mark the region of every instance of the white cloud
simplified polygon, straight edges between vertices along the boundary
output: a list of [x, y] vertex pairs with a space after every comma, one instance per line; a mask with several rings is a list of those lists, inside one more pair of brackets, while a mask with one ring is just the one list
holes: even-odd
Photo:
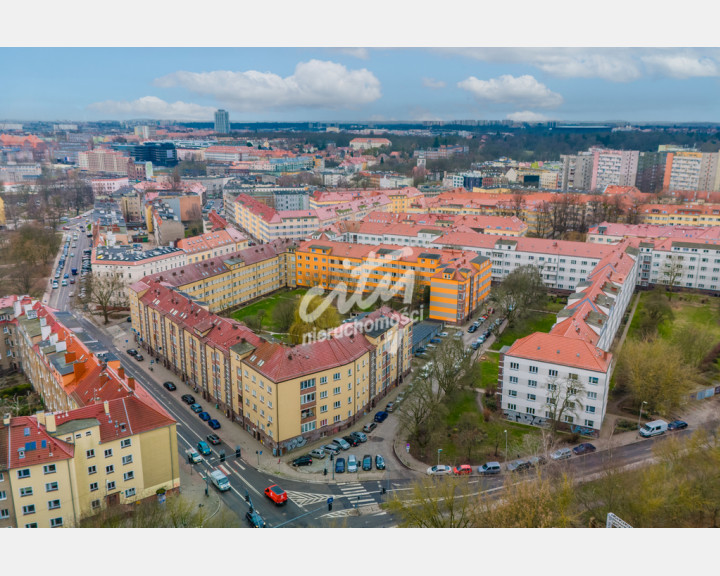
[[361, 47], [353, 48], [348, 47], [346, 48], [338, 48], [337, 51], [343, 54], [354, 57], [360, 59], [365, 60], [369, 59], [370, 54], [368, 48], [359, 48]]
[[674, 78], [683, 79], [694, 77], [702, 77], [719, 76], [720, 70], [718, 64], [712, 58], [700, 57], [689, 54], [675, 53], [677, 54], [661, 54], [646, 56], [642, 58], [648, 70], [653, 73]]
[[353, 108], [373, 102], [381, 97], [380, 83], [373, 73], [366, 69], [350, 70], [343, 65], [328, 61], [311, 60], [297, 64], [293, 75], [284, 78], [274, 73], [251, 70], [242, 72], [226, 71], [215, 71], [198, 73], [181, 71], [156, 79], [155, 84], [162, 87], [181, 86], [195, 93], [214, 97], [233, 109], [247, 111], [286, 107], [327, 108]]
[[109, 100], [90, 104], [87, 108], [113, 117], [194, 120], [201, 120], [208, 121], [212, 120], [215, 108], [179, 101], [171, 103], [154, 96], [146, 96], [133, 101], [115, 101]]
[[550, 75], [567, 78], [597, 78], [617, 82], [627, 82], [639, 79], [647, 73], [681, 79], [700, 76], [720, 76], [719, 56], [714, 49], [634, 48], [444, 48], [440, 52], [452, 53], [487, 62], [512, 63], [530, 65]]
[[508, 114], [506, 118], [513, 121], [518, 122], [545, 122], [551, 119], [550, 118], [542, 114], [526, 110]]
[[552, 91], [546, 86], [536, 80], [533, 76], [527, 75], [516, 77], [509, 75], [504, 75], [488, 80], [481, 80], [472, 76], [458, 83], [458, 87], [469, 91], [477, 99], [500, 103], [509, 103], [533, 107], [554, 107], [562, 104], [563, 100], [561, 95]]
[[439, 89], [445, 87], [446, 83], [443, 81], [432, 79], [434, 78], [423, 77], [422, 80], [423, 86], [433, 89]]

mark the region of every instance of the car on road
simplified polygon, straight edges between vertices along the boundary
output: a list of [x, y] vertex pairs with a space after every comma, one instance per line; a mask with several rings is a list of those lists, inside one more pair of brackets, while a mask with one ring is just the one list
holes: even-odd
[[181, 400], [187, 404], [190, 405], [195, 404], [195, 399], [192, 395], [188, 394], [185, 394], [181, 396]]
[[326, 455], [324, 449], [322, 448], [316, 448], [312, 450], [311, 450], [309, 454], [309, 455], [313, 457], [313, 458], [324, 459]]
[[204, 421], [209, 421], [211, 418], [210, 414], [205, 411], [198, 413], [199, 418]]
[[363, 427], [363, 431], [364, 433], [368, 433], [372, 432], [376, 427], [377, 429], [377, 423], [375, 422], [371, 422], [369, 423], [364, 425]]
[[200, 404], [196, 403], [190, 406], [190, 408], [194, 413], [198, 413], [203, 412], [203, 410]]
[[446, 465], [437, 465], [428, 468], [426, 472], [429, 475], [444, 475], [451, 474], [453, 470], [450, 466]]
[[144, 358], [141, 353], [137, 353], [134, 357], [137, 361], [143, 361], [144, 359]]
[[553, 460], [562, 460], [570, 458], [572, 455], [572, 450], [569, 448], [560, 448], [552, 453], [549, 457]]
[[344, 436], [343, 439], [344, 440], [352, 447], [356, 447], [360, 442], [352, 435], [347, 435], [349, 436]]
[[347, 463], [347, 469], [348, 473], [358, 472], [357, 471], [358, 469], [357, 460], [356, 456], [352, 454], [348, 456]]
[[472, 350], [476, 350], [480, 348], [481, 347], [481, 343], [477, 341], [471, 344], [471, 348]]
[[68, 281], [63, 279], [61, 283], [62, 284], [60, 285], [64, 287], [68, 285]]
[[67, 273], [66, 272], [63, 276], [63, 279], [67, 279], [69, 278], [69, 274]]
[[680, 420], [675, 420], [677, 421], [670, 422], [668, 425], [668, 430], [679, 430], [687, 428], [688, 426], [687, 422]]
[[221, 428], [221, 425], [219, 421], [215, 419], [211, 419], [208, 421], [208, 425], [213, 429], [216, 430]]
[[251, 510], [246, 513], [245, 517], [250, 526], [254, 528], [265, 528], [266, 526], [265, 522], [258, 512], [255, 510]]
[[395, 406], [394, 402], [390, 402], [386, 405], [385, 410], [386, 412], [390, 413], [394, 411], [395, 407]]
[[374, 421], [378, 423], [382, 423], [388, 417], [388, 413], [384, 411], [380, 411], [376, 413], [374, 417]]
[[582, 443], [577, 446], [575, 446], [572, 450], [574, 454], [578, 455], [595, 452], [597, 448], [593, 444], [589, 443]]
[[209, 455], [211, 454], [211, 450], [208, 444], [204, 441], [199, 441], [197, 444], [197, 448], [201, 455]]
[[351, 445], [346, 441], [342, 438], [334, 438], [331, 443], [335, 444], [341, 449], [345, 451], [350, 449]]
[[364, 455], [362, 459], [362, 470], [364, 471], [368, 471], [372, 470], [372, 457], [369, 455]]
[[481, 345], [482, 344], [486, 341], [487, 337], [483, 335], [482, 335], [477, 338], [476, 342]]
[[277, 505], [281, 505], [286, 503], [288, 499], [287, 493], [280, 487], [276, 484], [275, 484], [268, 487], [264, 490], [264, 494]]
[[350, 436], [354, 437], [358, 442], [363, 443], [367, 441], [367, 436], [363, 432], [355, 431], [350, 433]]
[[527, 460], [520, 459], [509, 462], [506, 467], [509, 472], [518, 472], [529, 469], [532, 465]]
[[313, 461], [311, 456], [309, 455], [302, 455], [302, 456], [295, 458], [292, 462], [292, 466], [296, 467], [301, 466], [306, 466], [311, 465]]
[[[439, 338], [431, 338], [430, 341], [431, 344], [438, 344], [442, 342], [443, 341]], [[428, 347], [430, 346], [425, 346]]]
[[467, 331], [469, 333], [473, 333], [477, 331], [478, 327], [478, 326], [474, 324], [470, 326]]
[[500, 462], [492, 461], [484, 464], [478, 467], [478, 473], [482, 475], [490, 475], [499, 474], [501, 471], [501, 467], [499, 463]]
[[345, 458], [341, 457], [338, 457], [335, 462], [335, 472], [338, 473], [345, 473]]
[[465, 465], [455, 466], [453, 469], [453, 473], [456, 475], [468, 475], [472, 474], [472, 468], [470, 465], [464, 464]]
[[384, 470], [385, 468], [385, 463], [384, 458], [380, 455], [376, 455], [375, 458], [375, 465], [376, 469], [380, 470]]
[[335, 455], [339, 454], [340, 450], [340, 448], [336, 445], [332, 444], [328, 444], [321, 447], [326, 452], [330, 453], [331, 455]]
[[528, 458], [528, 461], [533, 468], [534, 468], [545, 465], [547, 463], [547, 459], [543, 456], [533, 456]]
[[133, 349], [128, 349], [126, 352], [127, 354], [131, 356], [135, 356], [138, 354], [137, 350]]
[[171, 382], [167, 381], [169, 382], [164, 382], [163, 385], [168, 391], [175, 391], [177, 388], [175, 384]]
[[70, 284], [75, 284], [75, 279], [73, 278], [70, 279]]
[[221, 443], [221, 440], [216, 434], [212, 433], [206, 436], [206, 437], [209, 442], [213, 445], [217, 445]]

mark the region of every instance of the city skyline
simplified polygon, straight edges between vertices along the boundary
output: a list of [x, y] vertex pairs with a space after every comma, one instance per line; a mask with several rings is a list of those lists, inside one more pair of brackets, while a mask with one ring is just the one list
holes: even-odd
[[[720, 75], [720, 49], [700, 48], [301, 48], [1, 48], [0, 75], [14, 79], [0, 95], [3, 120], [58, 120], [87, 121], [144, 119], [213, 122], [216, 109], [228, 110], [232, 122], [354, 122], [424, 121], [460, 119], [535, 121], [717, 122], [720, 118], [720, 105], [715, 97]], [[84, 66], [72, 68], [60, 64], [81, 60]]]

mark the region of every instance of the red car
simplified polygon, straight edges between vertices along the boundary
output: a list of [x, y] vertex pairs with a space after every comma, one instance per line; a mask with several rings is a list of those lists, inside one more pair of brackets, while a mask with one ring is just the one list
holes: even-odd
[[461, 465], [453, 468], [453, 471], [455, 475], [470, 475], [472, 472], [472, 467], [469, 465]]
[[277, 505], [281, 505], [287, 502], [288, 498], [287, 493], [281, 488], [277, 485], [273, 485], [265, 489], [264, 494], [269, 498]]

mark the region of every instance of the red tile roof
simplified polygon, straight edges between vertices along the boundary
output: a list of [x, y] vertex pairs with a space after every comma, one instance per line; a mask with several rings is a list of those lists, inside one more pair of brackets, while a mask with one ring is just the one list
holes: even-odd
[[9, 427], [2, 425], [0, 429], [0, 446], [3, 450], [0, 467], [6, 465], [8, 469], [14, 469], [62, 461], [72, 458], [74, 454], [74, 445], [52, 437], [34, 416], [21, 416], [11, 418]]
[[517, 340], [506, 353], [506, 356], [513, 356], [571, 367], [606, 373], [612, 360], [612, 354], [604, 351], [581, 339], [571, 338], [556, 334], [549, 334], [538, 332]]

